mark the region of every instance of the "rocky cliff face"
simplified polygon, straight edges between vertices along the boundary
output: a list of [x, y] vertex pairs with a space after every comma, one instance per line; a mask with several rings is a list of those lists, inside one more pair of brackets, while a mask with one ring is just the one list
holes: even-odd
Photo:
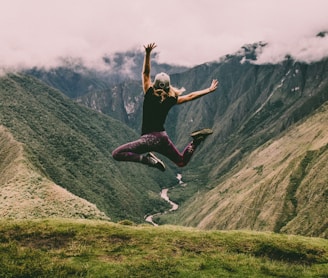
[[[183, 143], [184, 134], [190, 130], [184, 130], [187, 122], [188, 129], [193, 129], [205, 126], [213, 127], [215, 131], [214, 136], [210, 137], [206, 145], [217, 150], [205, 156], [207, 162], [214, 160], [219, 164], [231, 156], [238, 160], [241, 156], [250, 152], [268, 140], [275, 137], [291, 125], [306, 117], [328, 99], [328, 60], [309, 65], [297, 63], [290, 61], [277, 65], [266, 65], [240, 64], [241, 57], [234, 57], [222, 64], [203, 65], [190, 71], [188, 75], [180, 75], [178, 82], [183, 83], [190, 79], [194, 84], [190, 83], [186, 86], [189, 90], [193, 90], [197, 87], [206, 87], [212, 78], [218, 78], [220, 82], [220, 87], [217, 92], [181, 107], [174, 118], [178, 119], [175, 132]], [[217, 168], [217, 178], [221, 175], [225, 170], [223, 165]]]
[[139, 81], [128, 80], [117, 85], [110, 87], [105, 90], [89, 93], [76, 99], [77, 102], [87, 106], [99, 112], [103, 113], [121, 121], [129, 126], [139, 132], [140, 131], [141, 121], [142, 107], [143, 95], [142, 91], [141, 82]]

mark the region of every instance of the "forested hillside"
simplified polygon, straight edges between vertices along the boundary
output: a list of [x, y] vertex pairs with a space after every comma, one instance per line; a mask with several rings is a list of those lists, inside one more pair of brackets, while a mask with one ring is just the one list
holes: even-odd
[[[114, 161], [111, 156], [111, 151], [123, 142], [139, 136], [120, 122], [81, 106], [75, 103], [58, 91], [29, 76], [16, 74], [11, 74], [0, 79], [0, 123], [13, 138], [25, 151], [21, 155], [27, 162], [27, 167], [31, 167], [36, 174], [36, 183], [40, 180], [47, 180], [96, 205], [99, 210], [103, 212], [114, 221], [127, 218], [138, 222], [142, 221], [145, 214], [162, 208], [167, 205], [159, 196], [160, 187], [169, 184], [172, 180], [163, 174], [142, 165], [120, 164]], [[20, 168], [10, 169], [21, 177], [17, 183], [13, 183], [14, 188], [5, 183], [1, 183], [2, 188], [8, 192], [16, 190], [26, 191], [26, 187], [31, 186], [28, 178], [24, 179], [24, 175], [19, 173]], [[2, 156], [14, 149], [2, 147], [0, 151]], [[12, 167], [12, 163], [2, 167], [1, 178], [8, 167]], [[31, 193], [29, 196], [31, 203], [38, 193]], [[48, 207], [49, 215], [57, 214]], [[7, 203], [5, 196], [3, 200]], [[44, 185], [43, 182], [40, 191]]]

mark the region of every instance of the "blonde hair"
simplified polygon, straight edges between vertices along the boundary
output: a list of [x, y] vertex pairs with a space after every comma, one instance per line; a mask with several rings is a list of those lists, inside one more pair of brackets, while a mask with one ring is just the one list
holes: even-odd
[[183, 87], [179, 89], [170, 85], [170, 89], [169, 90], [168, 95], [172, 97], [177, 97], [182, 94], [182, 93], [186, 91], [184, 87]]

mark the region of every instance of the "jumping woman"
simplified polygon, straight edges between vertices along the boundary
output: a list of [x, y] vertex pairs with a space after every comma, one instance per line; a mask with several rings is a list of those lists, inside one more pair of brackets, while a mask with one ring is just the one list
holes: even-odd
[[175, 163], [177, 166], [182, 167], [187, 165], [198, 145], [205, 140], [208, 135], [212, 134], [212, 129], [204, 129], [191, 133], [192, 141], [187, 145], [181, 154], [168, 136], [164, 128], [164, 124], [169, 111], [174, 105], [184, 103], [198, 98], [216, 90], [218, 86], [218, 80], [213, 80], [209, 88], [193, 92], [186, 95], [181, 95], [184, 90], [173, 87], [170, 83], [170, 77], [165, 73], [160, 73], [155, 76], [154, 82], [151, 81], [150, 72], [151, 71], [150, 58], [151, 51], [157, 46], [154, 42], [145, 46], [145, 54], [142, 77], [142, 82], [144, 94], [143, 110], [142, 131], [141, 137], [138, 140], [124, 144], [113, 151], [112, 155], [115, 160], [137, 162], [142, 163], [165, 172], [165, 164], [151, 152], [156, 152], [165, 156]]

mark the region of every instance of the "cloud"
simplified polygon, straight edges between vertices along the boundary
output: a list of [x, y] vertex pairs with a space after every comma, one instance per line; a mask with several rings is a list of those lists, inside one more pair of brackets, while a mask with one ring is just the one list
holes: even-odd
[[143, 45], [154, 40], [158, 45], [159, 61], [190, 66], [218, 59], [222, 56], [236, 52], [242, 45], [265, 40], [269, 44], [260, 55], [259, 62], [278, 62], [287, 54], [305, 61], [319, 60], [327, 55], [327, 38], [315, 38], [316, 33], [328, 29], [328, 18], [326, 14], [328, 7], [328, 0], [206, 0], [198, 1], [182, 0], [176, 1], [140, 0], [136, 1], [124, 0], [117, 1], [99, 0], [0, 0], [1, 7], [0, 14], [0, 68], [42, 67], [52, 67], [60, 64], [63, 57], [81, 58], [89, 66], [104, 66], [102, 56], [137, 48], [143, 51]]
[[295, 60], [303, 62], [308, 63], [319, 61], [324, 57], [328, 57], [328, 34], [323, 37], [317, 36], [305, 37], [298, 40], [294, 40], [286, 42], [277, 41], [267, 45], [265, 48], [258, 53], [256, 64], [260, 64], [273, 63], [273, 64], [278, 63], [284, 60], [287, 56], [291, 56]]

